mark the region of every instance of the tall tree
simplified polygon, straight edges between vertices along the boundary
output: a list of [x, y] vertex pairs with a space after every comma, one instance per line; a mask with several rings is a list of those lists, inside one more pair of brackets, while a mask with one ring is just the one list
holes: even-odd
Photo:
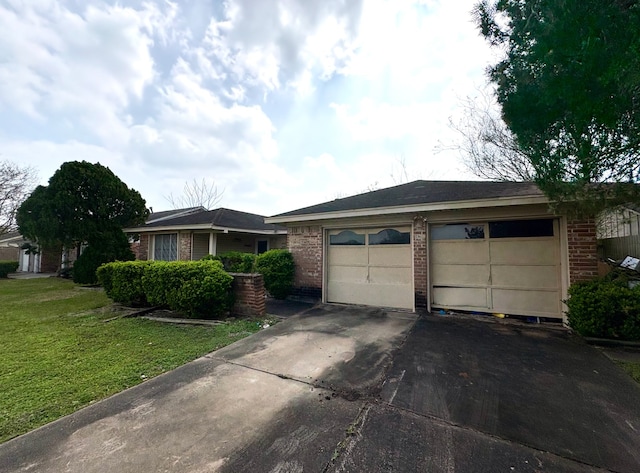
[[0, 236], [14, 229], [15, 225], [15, 216], [18, 208], [29, 195], [33, 188], [37, 177], [36, 171], [31, 167], [25, 166], [21, 166], [10, 161], [0, 161]]
[[76, 282], [93, 282], [95, 278], [95, 269], [99, 264], [116, 259], [132, 259], [132, 255], [122, 231], [123, 227], [136, 225], [144, 222], [149, 213], [144, 200], [138, 192], [130, 188], [123, 182], [107, 167], [83, 161], [64, 163], [56, 173], [50, 178], [48, 186], [38, 186], [17, 210], [17, 222], [21, 233], [26, 237], [42, 245], [61, 244], [68, 248], [86, 243], [91, 251], [85, 251], [75, 264], [83, 267], [82, 275], [89, 275]]
[[636, 0], [482, 0], [475, 8], [476, 20], [482, 34], [494, 47], [505, 53], [504, 58], [489, 69], [489, 77], [497, 88], [497, 99], [502, 108], [502, 116], [534, 170], [537, 183], [550, 198], [559, 202], [571, 202], [573, 207], [581, 212], [594, 213], [602, 208], [640, 199], [637, 183], [640, 179], [640, 3]]

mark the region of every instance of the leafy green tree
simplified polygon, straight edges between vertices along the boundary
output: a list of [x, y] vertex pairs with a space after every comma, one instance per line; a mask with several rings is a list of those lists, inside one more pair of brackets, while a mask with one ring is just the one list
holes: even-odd
[[89, 252], [80, 265], [84, 268], [79, 273], [80, 280], [74, 276], [76, 282], [95, 282], [95, 269], [100, 264], [117, 259], [133, 259], [121, 228], [143, 223], [148, 215], [145, 201], [137, 191], [129, 189], [108, 167], [83, 161], [64, 163], [49, 181], [48, 186], [38, 186], [18, 209], [16, 218], [20, 232], [26, 237], [43, 246], [58, 244], [71, 248], [80, 244], [87, 244]]
[[593, 213], [605, 207], [640, 200], [637, 183], [640, 178], [640, 2], [632, 0], [483, 0], [475, 6], [476, 20], [482, 35], [498, 50], [504, 52], [504, 57], [487, 72], [495, 85], [504, 120], [532, 165], [537, 183], [550, 198], [558, 202], [571, 202], [572, 208], [585, 213]]

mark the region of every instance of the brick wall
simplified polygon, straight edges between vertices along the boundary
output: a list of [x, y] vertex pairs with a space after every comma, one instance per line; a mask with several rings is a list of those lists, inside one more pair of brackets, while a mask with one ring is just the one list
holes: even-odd
[[320, 226], [300, 226], [296, 227], [289, 227], [287, 235], [287, 247], [292, 254], [295, 262], [295, 270], [293, 295], [306, 297], [321, 298], [322, 292], [322, 258], [323, 254], [322, 241], [322, 231]]
[[187, 261], [191, 260], [191, 252], [192, 236], [190, 232], [183, 233], [178, 233], [178, 242], [179, 250], [178, 259], [181, 260]]
[[14, 247], [0, 247], [0, 260], [5, 261], [19, 261], [21, 256], [21, 252], [20, 248]]
[[143, 234], [145, 233], [139, 235], [139, 241], [131, 243], [131, 249], [135, 256], [136, 260], [149, 260], [150, 237], [151, 238], [149, 234]]
[[598, 277], [598, 263], [597, 250], [596, 227], [595, 219], [587, 219], [583, 220], [568, 220], [567, 225], [568, 255], [569, 263], [569, 283], [572, 284], [579, 281], [591, 280]]
[[263, 277], [261, 274], [230, 273], [234, 278], [232, 287], [235, 298], [234, 305], [232, 311], [233, 315], [248, 316], [264, 316], [266, 312], [265, 297], [265, 291]]
[[62, 257], [62, 247], [60, 246], [42, 247], [41, 257], [41, 261], [40, 272], [47, 273], [56, 272], [60, 270], [60, 266]]
[[414, 218], [413, 237], [414, 277], [415, 303], [416, 310], [426, 309], [427, 305], [427, 296], [428, 292], [427, 281], [427, 267], [428, 263], [427, 258], [426, 229], [427, 227], [426, 220], [419, 216]]

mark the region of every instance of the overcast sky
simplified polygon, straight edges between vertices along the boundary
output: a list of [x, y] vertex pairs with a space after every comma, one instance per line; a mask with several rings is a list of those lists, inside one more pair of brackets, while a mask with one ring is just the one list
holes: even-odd
[[456, 138], [448, 126], [449, 118], [461, 116], [461, 101], [486, 85], [485, 70], [494, 57], [474, 27], [470, 14], [474, 0], [182, 0], [178, 1], [0, 0], [0, 158], [34, 166], [43, 185], [64, 161], [81, 160], [102, 163], [141, 194], [155, 211], [171, 208], [164, 196], [180, 194], [186, 181], [207, 178], [225, 192], [219, 206], [270, 215], [353, 194], [375, 185], [383, 188], [402, 179], [399, 161], [404, 160], [409, 179], [469, 179], [455, 151], [436, 152], [439, 142], [449, 143]]

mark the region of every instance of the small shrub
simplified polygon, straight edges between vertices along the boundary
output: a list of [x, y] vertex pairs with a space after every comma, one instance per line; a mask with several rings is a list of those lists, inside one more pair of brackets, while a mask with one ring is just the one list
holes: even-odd
[[231, 291], [232, 277], [224, 271], [221, 261], [191, 261], [155, 262], [145, 268], [142, 278], [142, 287], [148, 301], [151, 305], [166, 306], [173, 310], [182, 312], [189, 316], [211, 318], [220, 317], [230, 310], [233, 304], [233, 295]]
[[569, 325], [581, 335], [586, 336], [609, 338], [618, 338], [628, 340], [640, 340], [640, 285], [630, 290], [625, 278], [619, 278], [614, 276], [587, 282], [583, 282], [572, 285], [569, 290], [569, 300], [567, 301]]
[[279, 299], [285, 299], [290, 293], [292, 288], [295, 268], [293, 257], [290, 252], [286, 250], [274, 249], [261, 254], [256, 259], [255, 271], [263, 275], [265, 287], [272, 297]]
[[19, 261], [0, 261], [0, 278], [5, 278], [9, 275], [7, 274], [14, 272], [18, 269], [19, 265]]
[[128, 261], [126, 262], [113, 262], [105, 264], [99, 267], [97, 271], [98, 280], [103, 287], [107, 296], [116, 302], [127, 305], [139, 307], [149, 305], [143, 288], [142, 281], [144, 273], [148, 267], [155, 263], [152, 261]]
[[253, 273], [256, 261], [256, 255], [249, 253], [235, 251], [234, 252], [230, 252], [217, 256], [223, 264], [224, 268], [227, 272], [244, 273]]

